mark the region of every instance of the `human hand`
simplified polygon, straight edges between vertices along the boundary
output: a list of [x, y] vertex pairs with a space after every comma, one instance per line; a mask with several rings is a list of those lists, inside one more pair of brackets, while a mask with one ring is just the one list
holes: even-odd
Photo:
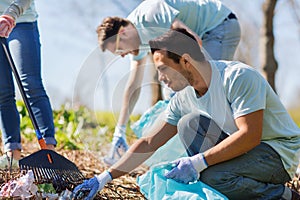
[[114, 164], [121, 156], [121, 154], [127, 151], [129, 147], [128, 146], [126, 140], [126, 126], [117, 126], [115, 129], [111, 148], [108, 156], [106, 156], [103, 160], [106, 164], [110, 166]]
[[172, 162], [175, 166], [174, 168], [165, 174], [165, 177], [168, 178], [174, 179], [175, 181], [187, 184], [187, 183], [197, 181], [200, 177], [200, 172], [207, 168], [207, 164], [203, 155], [204, 154], [197, 154], [191, 157], [186, 157], [180, 158]]
[[[88, 180], [86, 180], [81, 184], [76, 187], [72, 193], [72, 198], [70, 199], [76, 199], [74, 200], [81, 199], [90, 200], [94, 198], [96, 195], [98, 191], [102, 190], [105, 185], [106, 184], [112, 180], [112, 178], [109, 172], [107, 170], [99, 175], [92, 178]], [[87, 195], [86, 197], [84, 196]]]
[[15, 25], [15, 19], [8, 15], [1, 15], [0, 18], [0, 37], [8, 37]]
[[126, 137], [125, 135], [120, 137], [118, 136], [114, 136], [113, 138], [112, 145], [115, 150], [115, 153], [119, 156], [117, 157], [121, 157], [121, 153], [120, 151], [126, 152], [128, 149], [129, 148], [127, 143], [126, 141]]

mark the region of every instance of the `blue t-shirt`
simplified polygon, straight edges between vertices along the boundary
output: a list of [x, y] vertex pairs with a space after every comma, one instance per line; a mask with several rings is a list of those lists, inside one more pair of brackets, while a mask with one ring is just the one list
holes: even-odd
[[264, 110], [263, 120], [262, 141], [270, 145], [280, 156], [287, 171], [292, 178], [294, 176], [299, 160], [300, 136], [300, 129], [294, 122], [280, 101], [278, 96], [273, 90], [265, 79], [254, 69], [240, 62], [218, 61], [211, 61], [212, 73], [211, 81], [207, 92], [200, 98], [196, 96], [194, 88], [189, 86], [178, 92], [170, 101], [166, 114], [167, 114], [166, 121], [173, 125], [177, 125], [180, 118], [189, 113], [196, 112], [204, 115], [214, 120], [226, 133], [231, 134], [237, 130], [234, 120], [239, 117], [262, 109]]
[[223, 22], [226, 17], [228, 16], [231, 11], [226, 7], [218, 0], [213, 1], [203, 0], [147, 0], [142, 2], [139, 6], [135, 8], [127, 18], [134, 24], [138, 31], [143, 47], [138, 55], [133, 57], [134, 60], [138, 60], [142, 58], [146, 55], [149, 50], [147, 47], [149, 40], [153, 39], [163, 34], [169, 30], [175, 18], [181, 21], [192, 30], [201, 38], [205, 32], [207, 32], [211, 30]]

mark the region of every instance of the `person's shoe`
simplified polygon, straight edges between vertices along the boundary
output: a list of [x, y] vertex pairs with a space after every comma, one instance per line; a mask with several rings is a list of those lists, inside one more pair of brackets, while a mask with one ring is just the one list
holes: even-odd
[[109, 166], [110, 166], [117, 162], [121, 157], [128, 149], [128, 146], [124, 138], [122, 137], [114, 137], [112, 144], [112, 146], [110, 150], [109, 155], [103, 158], [103, 162]]
[[291, 190], [292, 192], [292, 199], [290, 200], [300, 200], [300, 195], [297, 191], [293, 190]]
[[4, 170], [5, 169], [10, 169], [11, 166], [12, 169], [16, 169], [19, 168], [19, 161], [12, 158], [4, 154], [4, 156], [3, 154], [0, 158], [0, 169]]

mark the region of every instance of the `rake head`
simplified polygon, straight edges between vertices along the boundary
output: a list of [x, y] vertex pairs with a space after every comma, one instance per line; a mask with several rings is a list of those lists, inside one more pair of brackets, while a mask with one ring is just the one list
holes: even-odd
[[19, 163], [20, 169], [25, 171], [32, 170], [34, 174], [35, 182], [37, 184], [48, 183], [52, 183], [56, 191], [60, 192], [66, 189], [73, 190], [75, 186], [83, 182], [85, 178], [81, 172], [78, 169], [75, 164], [61, 155], [51, 150], [42, 149], [20, 160]]

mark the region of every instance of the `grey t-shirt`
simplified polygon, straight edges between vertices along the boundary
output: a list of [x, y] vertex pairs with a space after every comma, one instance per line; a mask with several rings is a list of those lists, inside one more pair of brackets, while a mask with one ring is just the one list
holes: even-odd
[[262, 109], [264, 110], [263, 120], [262, 141], [270, 145], [280, 156], [287, 171], [292, 178], [294, 176], [299, 160], [300, 138], [300, 129], [294, 122], [280, 101], [278, 96], [273, 90], [265, 79], [254, 69], [240, 62], [232, 61], [210, 61], [212, 69], [212, 78], [207, 92], [201, 98], [197, 97], [193, 87], [189, 86], [181, 91], [177, 92], [175, 96], [171, 99], [166, 114], [167, 114], [166, 121], [173, 125], [177, 125], [180, 118], [186, 114], [193, 112], [197, 112], [213, 119], [226, 133], [231, 134], [237, 130], [234, 120], [239, 117]]
[[226, 17], [228, 16], [231, 11], [226, 7], [218, 0], [213, 1], [201, 0], [146, 0], [134, 9], [127, 18], [134, 24], [137, 29], [142, 43], [142, 47], [139, 55], [133, 57], [134, 60], [138, 60], [142, 58], [146, 55], [149, 50], [147, 47], [149, 40], [153, 39], [163, 34], [169, 30], [175, 18], [180, 20], [192, 30], [201, 38], [205, 32], [207, 32], [211, 30], [223, 22]]
[[25, 11], [19, 16], [13, 16], [16, 17], [16, 23], [27, 22], [33, 22], [37, 20], [38, 16], [35, 6], [34, 0], [0, 0], [0, 13], [3, 14], [11, 4], [13, 2], [14, 2], [19, 6], [21, 7], [21, 10]]

